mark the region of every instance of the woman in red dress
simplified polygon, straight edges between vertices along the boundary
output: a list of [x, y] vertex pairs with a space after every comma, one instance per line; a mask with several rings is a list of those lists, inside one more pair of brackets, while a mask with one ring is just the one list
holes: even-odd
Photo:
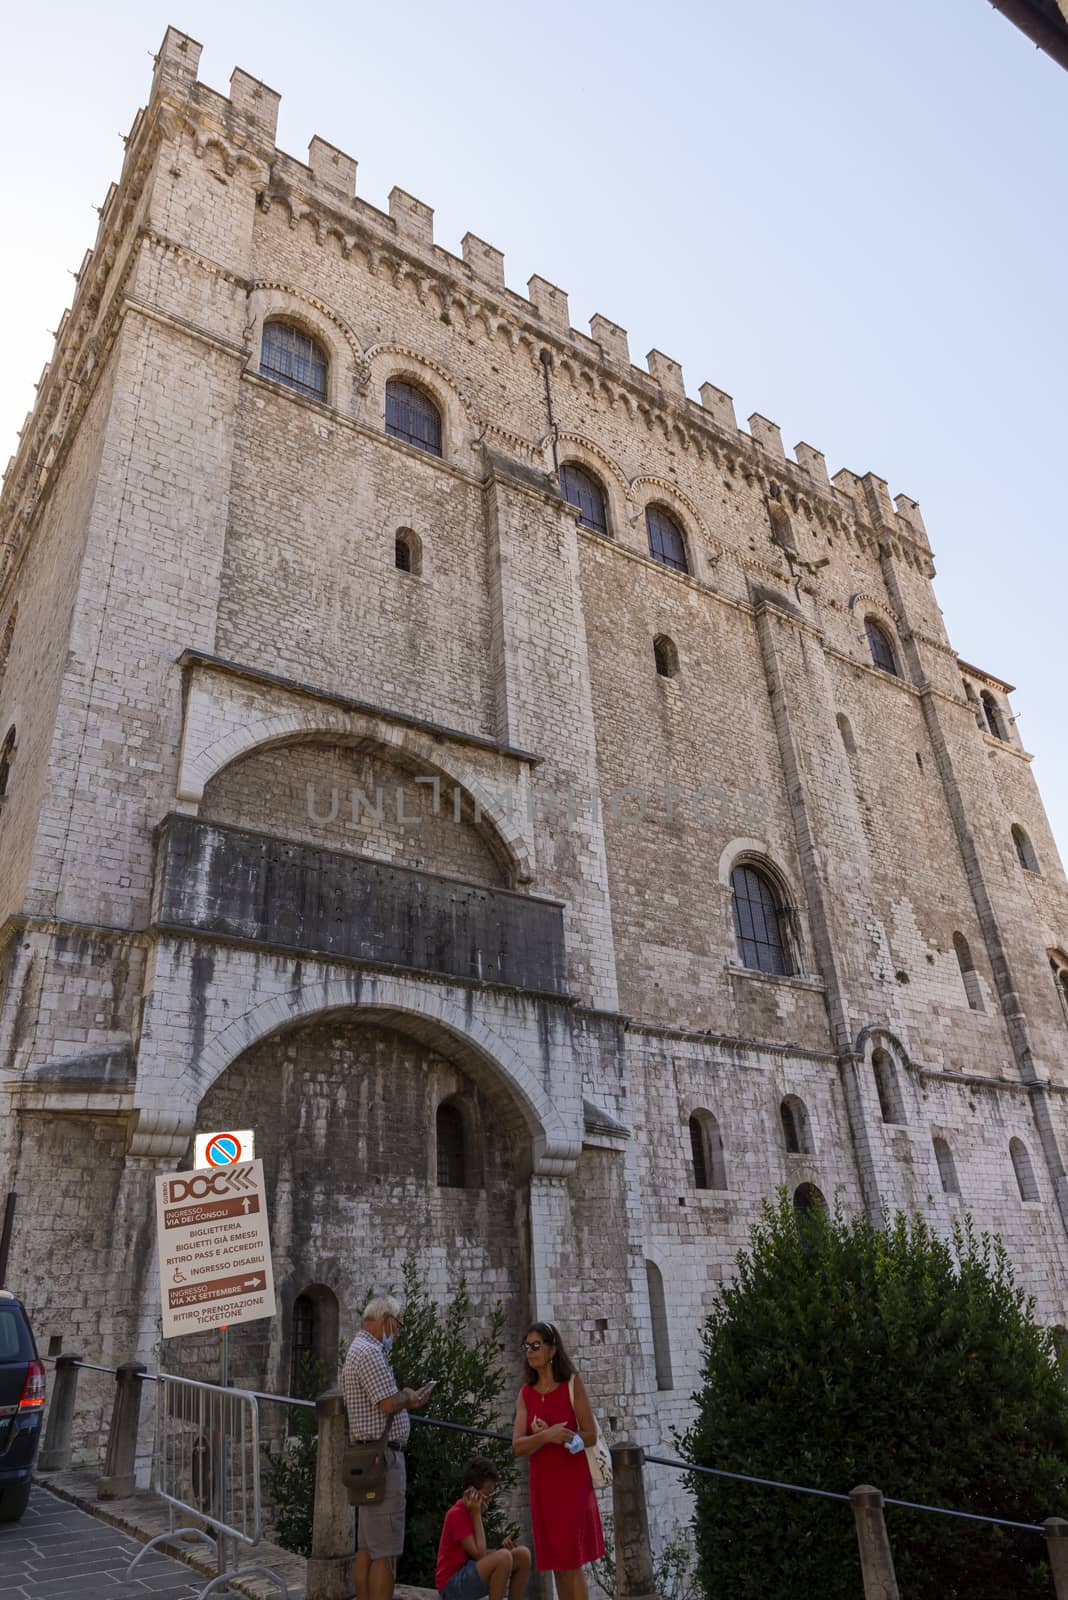
[[[526, 1361], [526, 1381], [518, 1396], [512, 1442], [516, 1455], [530, 1458], [529, 1486], [536, 1564], [540, 1571], [553, 1573], [559, 1600], [589, 1600], [584, 1566], [603, 1556], [605, 1547], [601, 1521], [584, 1446], [595, 1443], [596, 1429], [586, 1390], [552, 1324], [538, 1321], [529, 1328], [522, 1346]], [[583, 1447], [573, 1453], [565, 1447], [578, 1435]], [[570, 1391], [573, 1378], [574, 1403]]]

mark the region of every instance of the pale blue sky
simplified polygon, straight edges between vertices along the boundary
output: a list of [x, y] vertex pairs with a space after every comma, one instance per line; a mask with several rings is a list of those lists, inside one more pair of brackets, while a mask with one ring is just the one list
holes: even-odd
[[7, 223], [0, 275], [8, 327], [0, 387], [0, 463], [7, 460], [73, 285], [69, 274], [94, 238], [96, 205], [120, 170], [122, 133], [146, 97], [153, 53], [169, 21], [205, 44], [200, 77], [224, 92], [235, 64], [282, 92], [279, 144], [301, 159], [316, 132], [359, 160], [358, 191], [380, 207], [396, 183], [435, 207], [436, 238], [453, 251], [469, 229], [505, 251], [508, 282], [521, 291], [536, 272], [568, 290], [574, 326], [600, 311], [628, 329], [635, 360], [655, 346], [682, 362], [690, 394], [706, 379], [733, 394], [740, 420], [757, 410], [826, 453], [830, 469], [872, 470], [920, 502], [937, 558], [937, 591], [954, 645], [965, 658], [1020, 686], [1014, 703], [1056, 833], [1068, 848], [1068, 761], [1062, 715], [1068, 576], [1061, 477], [1065, 450], [1062, 398], [1068, 343], [1063, 287], [1068, 245], [1064, 179], [1068, 134], [1068, 77], [982, 0], [897, 0], [867, 7], [850, 0], [712, 0], [516, 9], [466, 0], [373, 7], [265, 2], [223, 8], [196, 0], [105, 4], [48, 3], [3, 23], [0, 202]]

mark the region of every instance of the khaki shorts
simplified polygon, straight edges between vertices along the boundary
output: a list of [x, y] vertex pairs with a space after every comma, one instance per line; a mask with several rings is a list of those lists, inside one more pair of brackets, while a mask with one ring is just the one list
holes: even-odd
[[403, 1552], [405, 1531], [406, 1466], [404, 1454], [388, 1448], [386, 1485], [382, 1500], [374, 1505], [360, 1506], [358, 1510], [358, 1549], [367, 1551], [372, 1560], [388, 1559], [395, 1563]]

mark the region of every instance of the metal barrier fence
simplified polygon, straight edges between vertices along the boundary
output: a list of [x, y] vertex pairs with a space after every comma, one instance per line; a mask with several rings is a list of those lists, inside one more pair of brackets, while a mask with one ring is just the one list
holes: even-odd
[[[354, 1511], [341, 1484], [341, 1459], [347, 1443], [347, 1419], [341, 1394], [332, 1389], [313, 1402], [256, 1391], [237, 1390], [147, 1371], [133, 1363], [113, 1370], [63, 1354], [56, 1359], [56, 1374], [38, 1466], [42, 1472], [69, 1468], [78, 1371], [113, 1372], [116, 1390], [104, 1470], [97, 1492], [102, 1499], [132, 1493], [141, 1390], [145, 1382], [157, 1384], [157, 1426], [154, 1455], [154, 1484], [171, 1505], [185, 1509], [217, 1529], [215, 1540], [201, 1530], [173, 1529], [152, 1544], [188, 1533], [218, 1545], [220, 1571], [201, 1593], [201, 1600], [230, 1577], [256, 1574], [273, 1580], [285, 1597], [285, 1580], [268, 1569], [252, 1565], [223, 1569], [228, 1538], [251, 1543], [260, 1536], [264, 1512], [260, 1484], [259, 1403], [316, 1410], [318, 1439], [311, 1554], [307, 1562], [306, 1600], [335, 1600], [348, 1593], [355, 1547]], [[879, 1489], [863, 1484], [846, 1493], [710, 1467], [650, 1453], [625, 1442], [612, 1447], [617, 1600], [655, 1600], [653, 1562], [644, 1479], [645, 1465], [827, 1499], [851, 1507], [860, 1558], [864, 1600], [900, 1600], [884, 1515], [885, 1505], [1031, 1533], [1044, 1539], [1057, 1600], [1068, 1600], [1068, 1520], [1052, 1517], [1041, 1523], [1021, 1522], [883, 1496]], [[512, 1435], [413, 1413], [414, 1424], [508, 1442]]]

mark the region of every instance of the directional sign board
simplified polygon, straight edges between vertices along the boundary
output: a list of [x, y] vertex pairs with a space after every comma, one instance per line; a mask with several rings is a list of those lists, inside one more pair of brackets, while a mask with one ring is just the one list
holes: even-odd
[[199, 1168], [222, 1166], [237, 1162], [248, 1162], [254, 1158], [254, 1130], [229, 1130], [196, 1134], [194, 1140], [194, 1167]]
[[162, 1176], [155, 1181], [162, 1309], [162, 1334], [166, 1338], [272, 1316], [276, 1312], [262, 1161], [257, 1160]]

